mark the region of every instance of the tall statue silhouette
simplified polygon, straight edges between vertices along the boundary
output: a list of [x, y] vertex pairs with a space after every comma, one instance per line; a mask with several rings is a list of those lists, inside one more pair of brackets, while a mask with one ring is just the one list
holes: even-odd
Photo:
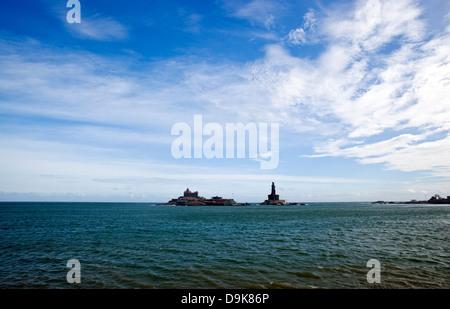
[[285, 200], [281, 200], [279, 199], [279, 195], [276, 194], [276, 190], [274, 182], [272, 182], [271, 189], [271, 193], [272, 194], [268, 195], [268, 199], [264, 201], [261, 205], [286, 205], [286, 201]]
[[279, 196], [277, 195], [276, 194], [275, 186], [274, 182], [272, 182], [271, 193], [272, 194], [268, 195], [268, 200], [273, 201], [277, 201], [279, 200]]

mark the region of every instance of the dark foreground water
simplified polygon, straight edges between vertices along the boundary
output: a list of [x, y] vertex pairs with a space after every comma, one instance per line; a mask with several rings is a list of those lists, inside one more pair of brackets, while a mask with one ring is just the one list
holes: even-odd
[[[297, 206], [188, 207], [156, 206], [149, 204], [53, 203], [0, 203], [0, 288], [315, 288], [450, 288], [450, 206], [412, 205], [374, 205], [363, 203], [332, 203]], [[381, 284], [368, 284], [366, 277], [369, 270], [366, 265], [369, 259], [377, 259], [381, 264]], [[66, 264], [72, 258], [81, 262], [81, 284], [68, 284], [66, 278], [69, 269]]]

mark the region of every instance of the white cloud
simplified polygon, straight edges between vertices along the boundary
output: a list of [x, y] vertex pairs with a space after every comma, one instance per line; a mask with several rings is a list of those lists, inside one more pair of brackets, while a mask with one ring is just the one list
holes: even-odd
[[[0, 90], [3, 95], [0, 105], [0, 110], [27, 115], [38, 115], [53, 118], [98, 123], [144, 126], [165, 124], [168, 119], [175, 119], [184, 112], [176, 109], [185, 104], [191, 103], [189, 89], [175, 83], [183, 77], [177, 76], [185, 65], [171, 62], [162, 62], [154, 65], [158, 68], [150, 66], [143, 73], [131, 72], [127, 64], [119, 59], [115, 61], [86, 52], [79, 52], [53, 48], [39, 43], [0, 41], [0, 48], [6, 50], [15, 49], [16, 53], [5, 53], [0, 55]], [[29, 52], [20, 52], [26, 46]]]
[[316, 11], [312, 9], [309, 9], [307, 13], [304, 16], [304, 22], [303, 26], [306, 30], [307, 29], [315, 30], [315, 27], [318, 21], [318, 19], [316, 15]]
[[[291, 55], [281, 44], [267, 45], [265, 57], [243, 66], [227, 63], [186, 62], [179, 58], [152, 64], [142, 74], [131, 72], [118, 61], [112, 61], [86, 53], [79, 54], [46, 50], [44, 46], [35, 45], [33, 62], [26, 53], [6, 54], [0, 58], [0, 89], [4, 99], [0, 105], [1, 110], [67, 119], [141, 126], [151, 123], [160, 128], [186, 119], [186, 112], [201, 113], [207, 121], [214, 121], [219, 113], [221, 121], [280, 122], [288, 133], [308, 132], [318, 139], [313, 156], [331, 156], [353, 158], [364, 164], [383, 163], [387, 168], [405, 171], [429, 171], [433, 175], [448, 175], [450, 163], [445, 155], [448, 151], [450, 123], [450, 27], [428, 34], [425, 21], [421, 20], [421, 8], [410, 0], [396, 1], [358, 1], [352, 10], [322, 12], [320, 22], [315, 14], [305, 15], [303, 29], [313, 27], [325, 50], [313, 59], [305, 59]], [[264, 1], [254, 1], [236, 12], [244, 18], [258, 18], [262, 26], [272, 6], [263, 7]], [[2, 42], [2, 49], [10, 49], [10, 43]]]
[[270, 30], [275, 27], [275, 19], [274, 15], [270, 14], [267, 14], [264, 20], [264, 25], [267, 30]]
[[349, 12], [329, 12], [322, 22], [321, 25], [323, 33], [329, 40], [336, 42], [351, 44], [358, 51], [360, 47], [367, 52], [373, 51], [392, 40], [398, 36], [404, 37], [402, 41], [417, 41], [421, 40], [424, 34], [425, 26], [422, 20], [420, 20], [421, 10], [414, 2], [407, 0], [392, 1], [374, 0], [368, 1], [357, 1], [353, 10]]
[[104, 41], [108, 41], [123, 40], [128, 38], [128, 28], [111, 16], [106, 16], [102, 13], [92, 11], [89, 5], [85, 5], [81, 3], [81, 23], [68, 23], [67, 18], [67, 14], [70, 9], [65, 6], [49, 0], [41, 0], [44, 4], [49, 13], [59, 20], [66, 29], [74, 36], [85, 39]]
[[299, 29], [291, 30], [289, 33], [288, 38], [290, 43], [296, 45], [302, 44], [306, 42], [306, 34], [304, 29], [302, 28], [297, 28]]
[[185, 19], [185, 31], [190, 32], [197, 33], [201, 31], [201, 21], [203, 18], [203, 16], [199, 14], [195, 13], [191, 13], [193, 14], [189, 14]]
[[225, 3], [227, 7], [231, 8], [233, 16], [240, 18], [249, 20], [251, 23], [264, 26], [268, 30], [275, 28], [275, 12], [280, 11], [278, 10], [284, 6], [282, 4], [276, 1], [272, 0], [252, 0], [244, 4], [239, 1], [229, 1]]
[[307, 43], [310, 39], [311, 33], [315, 33], [316, 26], [318, 19], [314, 10], [310, 9], [303, 17], [303, 23], [302, 27], [296, 29], [292, 29], [289, 33], [286, 39], [288, 43], [295, 45], [301, 45]]
[[76, 36], [84, 38], [103, 41], [122, 40], [128, 38], [128, 31], [126, 27], [112, 18], [110, 17], [93, 16], [91, 17], [83, 17], [81, 23], [77, 24], [70, 24], [66, 23], [66, 28]]
[[[327, 49], [315, 63], [308, 77], [300, 67], [297, 72], [290, 70], [289, 80], [298, 80], [289, 87], [289, 99], [308, 105], [315, 118], [327, 115], [345, 125], [345, 131], [334, 134], [340, 136], [336, 142], [322, 144], [316, 147], [317, 152], [325, 156], [343, 156], [357, 158], [362, 163], [385, 163], [389, 168], [406, 171], [421, 170], [442, 171], [442, 167], [450, 167], [450, 162], [442, 155], [448, 151], [450, 120], [450, 35], [448, 28], [433, 37], [426, 37], [425, 32], [425, 22], [419, 19], [421, 11], [412, 1], [359, 1], [353, 12], [347, 12], [344, 18], [329, 11], [328, 16], [320, 25], [322, 32], [330, 43]], [[399, 135], [374, 143], [368, 143], [363, 140], [373, 136], [383, 138], [381, 134], [387, 130], [399, 131]], [[436, 129], [442, 131], [441, 139], [431, 142], [427, 141], [426, 137], [432, 135]], [[401, 133], [402, 130], [415, 128], [423, 132], [415, 135]], [[353, 147], [347, 145], [356, 142], [364, 145]]]
[[[421, 19], [422, 9], [413, 1], [372, 1], [357, 1], [353, 9], [322, 12], [323, 17], [319, 22], [311, 16], [305, 17], [305, 25], [316, 27], [317, 35], [326, 49], [314, 60], [292, 57], [287, 50], [277, 45], [268, 46], [265, 58], [252, 63], [240, 74], [241, 80], [231, 79], [203, 94], [206, 99], [215, 102], [216, 106], [227, 111], [239, 110], [240, 115], [248, 115], [258, 119], [272, 119], [282, 122], [288, 129], [300, 131], [311, 131], [335, 136], [336, 142], [327, 147], [317, 146], [315, 151], [322, 156], [344, 156], [358, 159], [362, 163], [383, 163], [389, 168], [405, 171], [424, 170], [435, 172], [450, 164], [442, 155], [430, 155], [431, 149], [441, 154], [447, 153], [448, 138], [450, 127], [450, 26], [427, 34], [427, 23]], [[300, 43], [305, 41], [305, 31], [293, 29], [289, 34], [290, 41]], [[441, 132], [435, 141], [428, 140], [437, 131]], [[404, 134], [408, 129], [419, 133]], [[362, 144], [356, 148], [350, 145], [356, 143]], [[371, 138], [379, 141], [370, 142]]]

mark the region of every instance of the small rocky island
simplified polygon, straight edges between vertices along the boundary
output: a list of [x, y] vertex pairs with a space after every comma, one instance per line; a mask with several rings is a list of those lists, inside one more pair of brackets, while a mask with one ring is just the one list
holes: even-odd
[[233, 199], [225, 199], [219, 196], [215, 196], [209, 199], [207, 199], [199, 195], [198, 191], [193, 192], [192, 193], [188, 187], [184, 192], [183, 196], [181, 196], [175, 199], [170, 200], [166, 205], [187, 206], [233, 206], [248, 205], [248, 203], [242, 204], [237, 202]]
[[272, 181], [271, 194], [268, 195], [268, 199], [261, 203], [259, 204], [262, 205], [297, 205], [297, 203], [288, 203], [284, 200], [280, 200], [278, 195], [276, 193], [274, 181], [273, 183]]

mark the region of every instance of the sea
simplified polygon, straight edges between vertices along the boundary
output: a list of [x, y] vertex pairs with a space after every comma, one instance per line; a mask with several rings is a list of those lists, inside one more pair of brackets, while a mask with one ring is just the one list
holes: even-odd
[[[254, 204], [242, 206], [165, 206], [153, 203], [80, 203], [2, 202], [0, 206], [0, 288], [5, 289], [207, 289], [433, 289], [450, 289], [450, 205], [379, 204], [363, 203], [310, 203], [305, 205], [265, 206]], [[68, 277], [73, 275], [74, 267], [67, 262], [74, 259], [80, 262], [78, 272], [80, 283], [70, 283]], [[368, 279], [375, 278], [374, 271], [378, 271], [378, 283]], [[379, 265], [367, 263], [376, 259]]]

